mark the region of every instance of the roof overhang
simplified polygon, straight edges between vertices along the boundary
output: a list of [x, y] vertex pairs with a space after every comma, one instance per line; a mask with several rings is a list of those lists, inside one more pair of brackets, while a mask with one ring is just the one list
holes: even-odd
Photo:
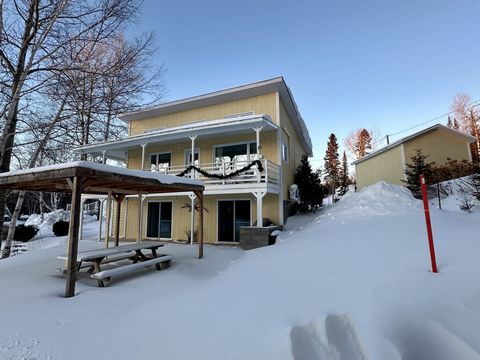
[[250, 115], [226, 119], [196, 122], [137, 135], [131, 136], [125, 139], [106, 142], [79, 147], [75, 150], [85, 154], [102, 154], [106, 151], [109, 158], [120, 160], [125, 160], [127, 156], [127, 151], [147, 143], [159, 143], [166, 144], [189, 140], [189, 136], [196, 135], [198, 139], [218, 138], [219, 135], [224, 136], [253, 133], [253, 128], [262, 127], [262, 131], [267, 131], [278, 130], [278, 125], [272, 122], [268, 115]]
[[121, 168], [108, 165], [84, 161], [73, 162], [39, 167], [2, 173], [0, 175], [0, 189], [12, 189], [30, 191], [66, 192], [72, 192], [70, 178], [79, 177], [83, 179], [82, 188], [82, 193], [91, 194], [106, 194], [111, 191], [118, 194], [160, 193], [169, 192], [179, 192], [204, 191], [204, 185], [200, 180], [190, 179], [153, 172]]
[[429, 132], [433, 131], [438, 130], [446, 131], [456, 136], [464, 138], [468, 143], [472, 143], [478, 141], [475, 137], [465, 133], [448, 127], [441, 124], [436, 124], [410, 135], [388, 145], [384, 147], [353, 162], [352, 161], [352, 165], [356, 165], [389, 150], [417, 137]]
[[312, 149], [312, 145], [308, 130], [300, 113], [290, 90], [282, 77], [277, 77], [272, 79], [243, 85], [218, 91], [166, 103], [140, 110], [119, 115], [120, 120], [127, 122], [161, 116], [173, 113], [234, 101], [266, 94], [278, 92], [289, 116], [292, 120], [295, 129], [299, 135], [305, 150], [309, 156], [313, 155]]

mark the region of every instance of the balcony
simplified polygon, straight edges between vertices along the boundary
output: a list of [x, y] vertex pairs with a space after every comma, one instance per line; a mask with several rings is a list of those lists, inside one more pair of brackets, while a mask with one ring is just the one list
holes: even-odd
[[[259, 171], [258, 166], [254, 165], [246, 171], [231, 178], [223, 179], [216, 178], [215, 175], [218, 175], [222, 177], [235, 172], [251, 164], [251, 161], [244, 160], [226, 161], [214, 163], [202, 163], [195, 165], [212, 176], [206, 176], [200, 172], [193, 170], [186, 174], [185, 177], [203, 180], [207, 190], [218, 189], [250, 189], [256, 187], [264, 187], [274, 189], [278, 189], [280, 184], [280, 167], [273, 162], [267, 159], [258, 159], [262, 163], [263, 171]], [[189, 165], [180, 165], [182, 166], [156, 167], [149, 168], [143, 170], [150, 171], [158, 171], [166, 174], [177, 175], [186, 170]]]

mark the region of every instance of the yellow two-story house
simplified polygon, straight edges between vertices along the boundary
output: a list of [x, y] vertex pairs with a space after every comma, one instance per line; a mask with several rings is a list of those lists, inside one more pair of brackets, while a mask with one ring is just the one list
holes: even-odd
[[[183, 175], [203, 180], [205, 184], [204, 201], [205, 243], [238, 243], [240, 226], [263, 226], [267, 218], [274, 224], [283, 225], [291, 202], [288, 190], [293, 183], [294, 173], [302, 155], [312, 156], [312, 146], [308, 131], [295, 103], [291, 92], [282, 77], [249, 84], [175, 101], [134, 112], [124, 114], [119, 117], [128, 124], [128, 138], [85, 146], [79, 149], [84, 154], [124, 161], [127, 168], [161, 172], [176, 175], [190, 168], [191, 170]], [[142, 238], [149, 239], [193, 242], [199, 210], [192, 210], [195, 206], [195, 195], [191, 193], [177, 193], [126, 197], [121, 206], [120, 236], [132, 240], [137, 238], [139, 220], [141, 225]], [[228, 177], [233, 172], [236, 176]]]

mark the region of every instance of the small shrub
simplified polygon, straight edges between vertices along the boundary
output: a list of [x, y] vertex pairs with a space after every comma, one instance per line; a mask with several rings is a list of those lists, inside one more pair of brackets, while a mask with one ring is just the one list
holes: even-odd
[[69, 223], [68, 221], [60, 220], [55, 223], [54, 224], [52, 229], [55, 236], [64, 236], [68, 234], [69, 228]]
[[15, 241], [19, 241], [26, 242], [32, 239], [37, 233], [39, 229], [35, 226], [34, 225], [30, 225], [26, 226], [22, 224], [15, 227], [14, 239]]
[[465, 212], [471, 213], [473, 208], [475, 207], [475, 202], [473, 199], [465, 197], [462, 197], [459, 202], [459, 209]]

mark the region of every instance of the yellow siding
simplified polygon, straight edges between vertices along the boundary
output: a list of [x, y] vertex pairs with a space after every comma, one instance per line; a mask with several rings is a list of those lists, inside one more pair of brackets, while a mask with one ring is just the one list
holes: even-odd
[[404, 177], [403, 172], [403, 163], [402, 158], [401, 147], [400, 145], [364, 161], [356, 165], [356, 169], [357, 189], [359, 190], [366, 186], [371, 185], [381, 180], [394, 184], [401, 185], [401, 181]]
[[130, 135], [141, 134], [146, 130], [160, 128], [177, 126], [191, 122], [205, 120], [214, 120], [221, 119], [229, 115], [252, 111], [257, 114], [267, 114], [271, 116], [273, 122], [277, 123], [276, 108], [276, 92], [235, 101], [198, 108], [190, 110], [173, 113], [148, 119], [138, 120], [132, 121], [130, 127]]
[[[466, 139], [443, 129], [437, 129], [418, 136], [403, 143], [405, 154], [405, 161], [409, 162], [410, 157], [414, 154], [416, 149], [421, 149], [424, 154], [429, 156], [427, 162], [435, 162], [435, 165], [441, 165], [445, 163], [448, 158], [459, 161], [464, 160], [470, 160], [470, 155], [469, 144]], [[356, 165], [357, 190], [382, 180], [394, 184], [401, 185], [404, 183], [400, 180], [404, 178], [402, 154], [402, 147], [399, 143], [399, 145], [380, 154], [364, 161]]]
[[288, 148], [289, 152], [288, 157], [288, 163], [282, 160], [282, 180], [283, 178], [282, 190], [284, 194], [284, 198], [286, 201], [289, 197], [289, 188], [294, 182], [294, 176], [296, 168], [305, 152], [302, 143], [293, 126], [290, 118], [282, 102], [280, 100], [280, 106], [281, 132], [282, 136], [288, 139]]
[[445, 163], [448, 158], [459, 161], [464, 160], [470, 160], [469, 155], [469, 147], [468, 142], [463, 138], [450, 132], [443, 130], [435, 130], [417, 137], [404, 143], [407, 162], [410, 156], [415, 153], [415, 149], [421, 149], [424, 154], [429, 156], [427, 160], [429, 162], [435, 162], [435, 165], [440, 165]]
[[[172, 225], [172, 241], [187, 240], [187, 232], [190, 233], [190, 221], [191, 217], [189, 207], [183, 208], [185, 204], [190, 205], [190, 198], [186, 196], [173, 196], [169, 197], [148, 197], [144, 200], [143, 211], [143, 239], [146, 235], [148, 201], [171, 201], [173, 210]], [[235, 194], [233, 195], [219, 195], [205, 196], [204, 201], [204, 206], [206, 210], [204, 216], [204, 234], [206, 243], [217, 243], [217, 201], [220, 199], [242, 199], [251, 201], [251, 223], [254, 224], [256, 220], [256, 200], [254, 196], [250, 194]], [[130, 240], [136, 239], [137, 233], [138, 205], [138, 199], [129, 197], [127, 215], [128, 216], [126, 237], [124, 232], [125, 210], [125, 201], [122, 206], [123, 209], [120, 224], [120, 232], [121, 236]], [[269, 217], [274, 223], [278, 223], [278, 196], [272, 194], [268, 194], [264, 197], [263, 204], [263, 217]], [[195, 216], [196, 228], [198, 224], [198, 211]]]

